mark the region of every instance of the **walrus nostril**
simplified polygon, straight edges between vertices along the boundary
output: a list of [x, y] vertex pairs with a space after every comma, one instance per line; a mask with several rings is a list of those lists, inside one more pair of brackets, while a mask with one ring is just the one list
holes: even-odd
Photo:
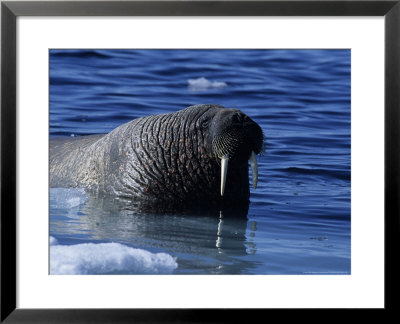
[[243, 123], [245, 120], [247, 116], [244, 114], [240, 112], [235, 112], [232, 116], [231, 118], [232, 122], [237, 123]]

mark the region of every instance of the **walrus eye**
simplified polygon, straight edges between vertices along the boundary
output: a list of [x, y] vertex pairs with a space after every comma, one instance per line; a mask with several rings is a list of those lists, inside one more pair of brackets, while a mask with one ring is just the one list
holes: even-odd
[[206, 119], [201, 122], [201, 127], [203, 128], [207, 128], [209, 124], [209, 120]]

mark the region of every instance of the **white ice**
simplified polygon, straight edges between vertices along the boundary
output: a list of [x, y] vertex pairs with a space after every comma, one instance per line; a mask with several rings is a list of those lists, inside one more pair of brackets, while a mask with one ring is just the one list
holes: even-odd
[[211, 81], [203, 77], [199, 77], [201, 78], [193, 79], [189, 79], [188, 81], [188, 85], [191, 90], [198, 91], [211, 89], [220, 88], [224, 88], [228, 86], [225, 82], [215, 81]]
[[171, 273], [178, 266], [175, 258], [166, 253], [154, 253], [141, 249], [136, 249], [117, 243], [88, 243], [72, 245], [58, 245], [56, 238], [50, 237], [50, 274], [56, 275], [60, 275], [109, 274], [164, 274]]
[[57, 245], [58, 243], [57, 239], [53, 238], [55, 237], [50, 236], [50, 241], [49, 239], [50, 246]]

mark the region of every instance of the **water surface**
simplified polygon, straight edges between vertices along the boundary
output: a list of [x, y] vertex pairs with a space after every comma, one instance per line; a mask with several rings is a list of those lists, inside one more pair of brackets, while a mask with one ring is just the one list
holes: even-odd
[[[259, 157], [259, 184], [257, 190], [251, 189], [251, 201], [248, 213], [239, 217], [228, 212], [197, 215], [147, 215], [121, 209], [114, 199], [99, 195], [91, 196], [79, 189], [50, 188], [50, 236], [57, 241], [58, 246], [80, 247], [84, 256], [89, 244], [118, 243], [140, 253], [150, 252], [150, 262], [158, 265], [164, 255], [171, 256], [177, 263], [145, 268], [126, 263], [126, 267], [117, 271], [114, 266], [106, 266], [102, 273], [245, 274], [350, 274], [351, 215], [350, 210], [351, 192], [350, 57], [350, 50], [50, 50], [50, 138], [61, 136], [79, 136], [109, 132], [116, 127], [135, 118], [157, 113], [173, 112], [194, 104], [211, 103], [241, 109], [261, 126], [266, 137], [266, 155]], [[76, 269], [84, 269], [86, 260], [82, 258]], [[89, 273], [99, 271], [98, 263], [94, 263]]]

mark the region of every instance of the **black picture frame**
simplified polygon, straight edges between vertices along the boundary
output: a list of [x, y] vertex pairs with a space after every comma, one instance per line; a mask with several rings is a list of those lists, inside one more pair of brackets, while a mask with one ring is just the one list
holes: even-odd
[[268, 309], [212, 309], [20, 309], [16, 307], [17, 296], [16, 291], [16, 194], [17, 190], [16, 173], [16, 128], [16, 40], [17, 35], [16, 20], [18, 16], [384, 16], [385, 23], [385, 204], [385, 308], [377, 311], [381, 317], [383, 311], [396, 311], [396, 295], [399, 281], [394, 260], [398, 258], [398, 244], [400, 224], [399, 217], [400, 205], [399, 182], [400, 145], [399, 141], [400, 119], [399, 109], [400, 97], [400, 0], [388, 1], [337, 1], [333, 0], [295, 1], [260, 0], [256, 1], [166, 1], [1, 1], [1, 8], [1, 296], [1, 323], [106, 323], [181, 322], [186, 323], [215, 322], [228, 322], [243, 315], [251, 322], [265, 319], [265, 311], [277, 311]]

